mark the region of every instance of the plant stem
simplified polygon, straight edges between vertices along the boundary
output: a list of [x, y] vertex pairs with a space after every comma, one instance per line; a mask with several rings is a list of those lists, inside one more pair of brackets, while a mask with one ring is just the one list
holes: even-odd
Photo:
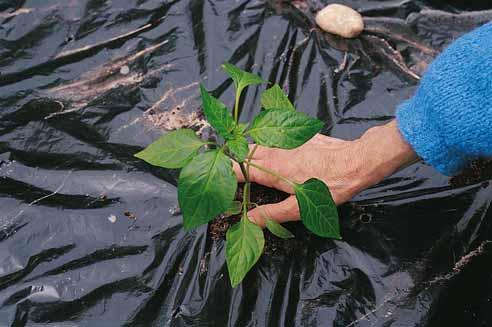
[[249, 197], [250, 191], [250, 184], [251, 183], [247, 182], [244, 184], [243, 191], [243, 214], [246, 214], [248, 209], [248, 205], [250, 196]]
[[239, 102], [240, 92], [237, 92], [240, 90], [236, 90], [235, 98], [234, 113], [234, 119], [238, 124], [239, 112], [238, 114], [239, 108]]
[[244, 165], [244, 163], [239, 163], [240, 168], [243, 175], [245, 179], [245, 181], [243, 189], [243, 202], [242, 200], [243, 208], [243, 216], [247, 216], [247, 211], [249, 207], [250, 197], [250, 189], [249, 172]]
[[[255, 145], [253, 149], [248, 156], [247, 160], [249, 164], [250, 163], [251, 163], [252, 158], [258, 147], [259, 146], [255, 144]], [[249, 178], [250, 169], [250, 165], [248, 165], [247, 170], [248, 176]]]
[[238, 163], [240, 167], [242, 173], [245, 179], [245, 182], [249, 182], [249, 171], [245, 168], [244, 163]]
[[293, 187], [297, 186], [295, 185], [297, 184], [287, 178], [271, 170], [259, 165], [255, 164], [250, 161], [247, 162], [248, 166], [250, 166], [254, 167], [259, 170], [267, 173], [282, 180], [287, 183]]

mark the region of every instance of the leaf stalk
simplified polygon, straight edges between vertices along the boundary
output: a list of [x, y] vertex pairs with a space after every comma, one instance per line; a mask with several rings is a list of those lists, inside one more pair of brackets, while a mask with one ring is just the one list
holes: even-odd
[[234, 111], [234, 120], [237, 122], [235, 123], [239, 123], [239, 105], [241, 93], [242, 89], [236, 88], [235, 100]]
[[251, 166], [259, 170], [269, 174], [280, 179], [288, 184], [294, 188], [295, 188], [297, 184], [289, 179], [275, 172], [260, 165], [255, 164], [250, 161], [247, 162], [248, 166]]

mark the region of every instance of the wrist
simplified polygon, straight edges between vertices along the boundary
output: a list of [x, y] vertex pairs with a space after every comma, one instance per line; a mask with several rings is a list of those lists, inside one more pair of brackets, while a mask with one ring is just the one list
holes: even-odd
[[374, 127], [366, 131], [358, 140], [354, 141], [357, 155], [359, 177], [358, 186], [360, 191], [376, 184], [386, 177], [392, 174], [398, 170], [418, 160], [418, 157], [410, 145], [405, 141], [398, 128], [396, 121], [394, 120], [385, 125]]

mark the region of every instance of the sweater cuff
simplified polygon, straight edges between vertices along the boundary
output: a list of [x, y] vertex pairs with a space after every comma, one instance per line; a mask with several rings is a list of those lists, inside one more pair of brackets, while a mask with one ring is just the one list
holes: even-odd
[[448, 176], [454, 175], [464, 168], [466, 161], [460, 154], [445, 144], [444, 137], [438, 129], [436, 120], [425, 105], [415, 105], [414, 98], [402, 103], [397, 109], [396, 116], [398, 127], [404, 139], [410, 144], [413, 149], [424, 161], [432, 166], [441, 173]]

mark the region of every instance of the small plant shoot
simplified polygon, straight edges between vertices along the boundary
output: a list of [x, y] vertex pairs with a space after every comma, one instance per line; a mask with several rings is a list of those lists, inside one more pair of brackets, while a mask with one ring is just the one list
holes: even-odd
[[[240, 107], [239, 103], [243, 90], [250, 85], [268, 83], [258, 76], [244, 71], [226, 62], [222, 67], [233, 80], [235, 87], [235, 103], [232, 111], [218, 99], [214, 97], [200, 84], [200, 89], [203, 111], [207, 120], [218, 135], [218, 142], [212, 142], [201, 140], [192, 129], [181, 129], [170, 132], [161, 137], [135, 156], [155, 166], [174, 169], [181, 168], [178, 184], [178, 201], [183, 214], [184, 228], [188, 230], [207, 223], [221, 214], [228, 216], [240, 215], [241, 219], [226, 232], [226, 261], [232, 286], [236, 287], [260, 258], [265, 242], [263, 229], [249, 220], [247, 214], [251, 207], [249, 171], [251, 166], [285, 181], [293, 187], [300, 210], [301, 220], [307, 229], [319, 236], [340, 240], [339, 220], [336, 206], [328, 188], [323, 181], [313, 178], [301, 184], [296, 183], [277, 173], [255, 163], [252, 158], [257, 145], [287, 149], [295, 148], [305, 143], [318, 133], [323, 126], [322, 122], [297, 111], [282, 89], [276, 84], [264, 91], [261, 96], [262, 111], [248, 124], [239, 123]], [[264, 216], [266, 228], [275, 236], [286, 239], [295, 237], [290, 231], [277, 222]], [[233, 168], [233, 161], [237, 162], [245, 178], [241, 202], [235, 199], [238, 183]], [[254, 144], [250, 146], [248, 139]]]

